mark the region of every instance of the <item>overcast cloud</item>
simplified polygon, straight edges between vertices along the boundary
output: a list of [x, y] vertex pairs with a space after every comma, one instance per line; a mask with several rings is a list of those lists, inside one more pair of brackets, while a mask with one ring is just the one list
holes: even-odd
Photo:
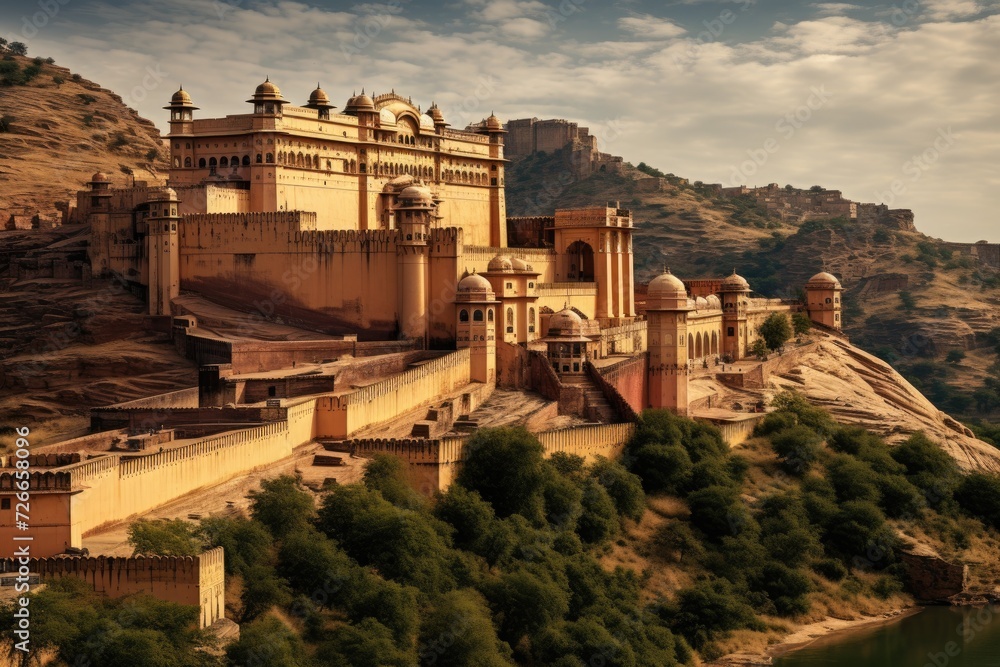
[[950, 240], [999, 242], [994, 215], [1000, 183], [1000, 15], [999, 0], [904, 0], [893, 3], [812, 3], [692, 0], [669, 3], [634, 0], [460, 0], [364, 3], [239, 0], [161, 0], [157, 2], [114, 0], [5, 1], [0, 34], [27, 42], [32, 54], [48, 56], [121, 94], [131, 106], [166, 130], [164, 105], [180, 83], [192, 94], [201, 118], [247, 112], [245, 101], [266, 75], [280, 86], [286, 98], [301, 105], [318, 80], [341, 108], [354, 90], [403, 92], [425, 109], [435, 100], [453, 125], [460, 126], [495, 112], [502, 118], [561, 117], [588, 124], [609, 152], [703, 182], [815, 185], [841, 189], [851, 199], [914, 209], [920, 230]]

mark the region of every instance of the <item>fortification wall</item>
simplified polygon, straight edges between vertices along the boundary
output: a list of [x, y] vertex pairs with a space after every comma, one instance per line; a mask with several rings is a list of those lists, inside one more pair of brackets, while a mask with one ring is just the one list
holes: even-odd
[[[219, 547], [194, 557], [177, 557], [171, 556], [31, 558], [27, 564], [29, 571], [39, 575], [41, 584], [67, 577], [77, 578], [87, 582], [97, 593], [113, 598], [142, 593], [149, 594], [159, 599], [200, 608], [200, 627], [205, 628], [225, 616], [224, 599], [224, 550]], [[2, 558], [0, 562], [0, 573], [17, 573], [22, 565], [17, 558]]]
[[643, 352], [628, 359], [599, 369], [599, 375], [607, 384], [611, 386], [632, 411], [631, 415], [620, 410], [619, 412], [626, 420], [631, 421], [643, 411], [648, 404], [648, 352]]
[[949, 248], [960, 253], [974, 258], [981, 263], [996, 268], [1000, 268], [1000, 244], [983, 242], [971, 243], [949, 243], [944, 244]]
[[125, 429], [131, 434], [191, 424], [257, 424], [263, 422], [275, 422], [285, 419], [285, 408], [276, 408], [240, 406], [236, 407], [155, 408], [92, 408], [91, 413], [91, 430], [96, 432], [111, 429]]
[[446, 355], [403, 373], [352, 392], [334, 396], [322, 397], [317, 400], [317, 436], [344, 439], [362, 428], [395, 418], [414, 408], [429, 404], [442, 395], [450, 394], [470, 383], [470, 350], [466, 348]]
[[[453, 481], [467, 453], [466, 446], [471, 436], [429, 440], [417, 439], [370, 439], [352, 440], [345, 443], [356, 456], [370, 457], [381, 453], [395, 456], [408, 464], [411, 482], [424, 493], [431, 495], [436, 492], [446, 490]], [[613, 459], [619, 457], [636, 430], [633, 423], [588, 425], [544, 432], [535, 434], [544, 448], [544, 455], [548, 457], [557, 452], [579, 455], [589, 462], [600, 456]]]
[[103, 409], [163, 408], [198, 408], [198, 387], [175, 391], [107, 406]]
[[767, 416], [765, 414], [753, 414], [741, 419], [729, 420], [720, 420], [708, 418], [695, 417], [696, 420], [707, 422], [718, 428], [724, 441], [730, 446], [735, 446], [744, 442], [751, 437], [754, 427]]

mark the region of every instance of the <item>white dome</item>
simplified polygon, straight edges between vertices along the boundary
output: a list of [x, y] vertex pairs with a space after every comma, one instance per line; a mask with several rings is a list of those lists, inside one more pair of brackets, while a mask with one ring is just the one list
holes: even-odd
[[384, 108], [379, 111], [380, 117], [380, 122], [382, 126], [391, 125], [395, 126], [397, 121], [396, 117], [388, 108]]

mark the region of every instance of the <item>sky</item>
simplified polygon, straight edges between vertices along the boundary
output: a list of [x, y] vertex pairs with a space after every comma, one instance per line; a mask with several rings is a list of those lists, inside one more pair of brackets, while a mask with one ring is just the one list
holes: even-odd
[[914, 209], [919, 230], [944, 240], [1000, 242], [995, 213], [1000, 200], [1000, 0], [898, 0], [894, 2], [791, 2], [767, 0], [398, 0], [366, 3], [282, 0], [2, 0], [0, 35], [27, 43], [30, 54], [46, 56], [119, 93], [129, 105], [167, 131], [165, 105], [180, 84], [193, 96], [200, 118], [246, 113], [253, 89], [268, 76], [291, 102], [302, 105], [318, 81], [341, 109], [354, 91], [402, 93], [425, 109], [435, 101], [453, 126], [461, 128], [494, 112], [503, 120], [528, 117], [568, 119], [589, 127], [604, 151], [704, 183], [761, 186], [771, 183], [837, 188], [852, 200]]

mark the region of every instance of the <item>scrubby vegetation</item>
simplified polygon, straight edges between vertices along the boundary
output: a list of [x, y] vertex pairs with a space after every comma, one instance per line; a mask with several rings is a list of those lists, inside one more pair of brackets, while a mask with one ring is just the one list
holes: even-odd
[[[621, 462], [559, 454], [546, 459], [536, 438], [522, 429], [482, 429], [471, 438], [467, 461], [449, 491], [429, 500], [410, 488], [403, 463], [389, 456], [372, 460], [361, 484], [334, 486], [315, 498], [291, 476], [268, 481], [252, 495], [249, 516], [210, 517], [197, 524], [181, 521], [136, 522], [128, 532], [136, 553], [185, 554], [216, 546], [225, 547], [231, 618], [242, 624], [241, 639], [212, 653], [184, 609], [145, 600], [102, 601], [70, 581], [36, 594], [32, 607], [55, 610], [49, 623], [32, 628], [35, 644], [104, 665], [272, 665], [278, 667], [457, 665], [662, 666], [693, 664], [695, 654], [711, 659], [725, 652], [731, 637], [745, 633], [775, 633], [783, 618], [803, 618], [817, 607], [898, 596], [902, 588], [897, 557], [901, 530], [944, 536], [956, 544], [968, 544], [970, 532], [1000, 529], [1000, 478], [963, 474], [942, 450], [920, 434], [892, 449], [870, 432], [833, 423], [827, 414], [793, 394], [781, 394], [754, 434], [763, 452], [753, 462], [732, 452], [714, 427], [659, 411], [645, 412]], [[685, 584], [666, 593], [646, 590], [654, 571], [608, 566], [606, 558], [648, 520], [652, 501], [680, 503], [686, 510], [661, 523], [643, 543], [643, 551], [660, 566], [686, 572]], [[128, 604], [143, 611], [125, 627], [112, 613]], [[126, 639], [133, 648], [129, 663], [115, 652]], [[144, 663], [145, 655], [180, 655], [185, 657]], [[97, 641], [82, 641], [97, 626], [106, 628]]]

